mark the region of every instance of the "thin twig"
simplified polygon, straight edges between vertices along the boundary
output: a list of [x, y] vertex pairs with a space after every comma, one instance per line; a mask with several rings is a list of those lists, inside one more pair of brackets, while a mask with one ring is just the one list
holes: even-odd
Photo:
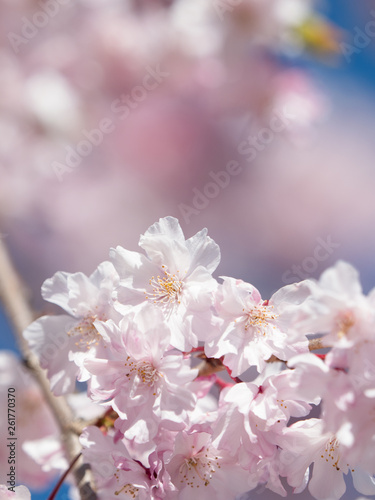
[[73, 468], [76, 463], [79, 459], [81, 455], [81, 453], [79, 453], [74, 459], [67, 469], [60, 478], [58, 482], [53, 490], [49, 496], [47, 500], [54, 500], [58, 492], [66, 478]]
[[[41, 368], [37, 358], [30, 350], [26, 341], [23, 337], [23, 330], [35, 319], [25, 296], [25, 288], [14, 268], [3, 242], [0, 238], [0, 296], [7, 315], [10, 321], [25, 363], [39, 385], [60, 429], [62, 442], [65, 447], [68, 462], [71, 463], [81, 451], [81, 446], [78, 437], [71, 428], [73, 417], [72, 411], [64, 397], [55, 397], [50, 390], [50, 385], [45, 373]], [[72, 471], [82, 500], [93, 500], [97, 498], [94, 488], [94, 483], [92, 474], [87, 465], [82, 465], [82, 460], [78, 460]]]

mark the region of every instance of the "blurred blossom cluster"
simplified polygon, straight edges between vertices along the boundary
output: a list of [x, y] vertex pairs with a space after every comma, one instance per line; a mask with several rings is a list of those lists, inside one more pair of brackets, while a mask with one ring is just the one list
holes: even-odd
[[[264, 134], [264, 143], [271, 162], [278, 156], [276, 145], [280, 140], [289, 140], [291, 145], [302, 142], [309, 126], [324, 117], [327, 102], [302, 71], [282, 63], [282, 58], [292, 58], [306, 51], [325, 54], [337, 51], [336, 33], [331, 25], [314, 12], [314, 2], [307, 0], [105, 0], [22, 0], [12, 1], [2, 0], [0, 60], [0, 119], [1, 147], [0, 220], [19, 267], [35, 291], [43, 277], [60, 266], [72, 269], [82, 265], [82, 247], [90, 251], [84, 264], [92, 267], [123, 228], [128, 241], [135, 241], [140, 228], [157, 214], [173, 213], [181, 218], [180, 204], [191, 206], [195, 190], [201, 189], [210, 178], [208, 173], [219, 171], [231, 160], [250, 161], [239, 147], [252, 135], [269, 126], [274, 115], [287, 117], [271, 141]], [[24, 264], [25, 248], [34, 270]]]
[[[17, 463], [18, 473], [21, 478], [21, 482], [35, 488], [41, 488], [54, 476], [56, 467], [61, 470], [67, 466], [59, 439], [59, 431], [53, 419], [52, 413], [44, 401], [41, 391], [30, 375], [14, 354], [8, 351], [0, 351], [1, 369], [1, 382], [0, 389], [3, 401], [6, 401], [6, 395], [9, 387], [14, 388], [14, 392], [18, 398], [18, 415], [17, 424], [21, 441], [17, 447]], [[9, 471], [8, 460], [10, 450], [2, 445], [7, 442], [8, 432], [8, 426], [7, 415], [3, 411], [1, 430], [1, 440], [2, 444], [0, 458], [2, 471]], [[30, 448], [36, 453], [31, 457], [28, 453]], [[42, 463], [46, 467], [42, 469]]]

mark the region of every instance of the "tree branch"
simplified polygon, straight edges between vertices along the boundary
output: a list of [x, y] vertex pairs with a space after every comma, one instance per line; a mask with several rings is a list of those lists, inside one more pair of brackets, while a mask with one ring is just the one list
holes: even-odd
[[[72, 411], [64, 397], [57, 397], [52, 394], [49, 382], [44, 371], [40, 366], [37, 358], [30, 350], [26, 341], [23, 337], [23, 330], [35, 319], [25, 296], [25, 289], [14, 267], [3, 242], [0, 238], [0, 295], [7, 315], [10, 321], [25, 363], [39, 385], [60, 429], [62, 442], [65, 448], [68, 462], [71, 463], [81, 451], [81, 446], [78, 437], [71, 427], [73, 416]], [[93, 476], [87, 465], [82, 464], [82, 459], [79, 459], [72, 470], [82, 500], [93, 500], [97, 498], [94, 488]]]
[[[199, 371], [198, 373], [198, 377], [209, 376], [215, 373], [222, 371], [227, 370], [227, 367], [222, 363], [221, 359], [211, 358], [207, 358], [203, 352], [196, 357], [203, 359], [204, 361], [196, 367]], [[309, 351], [317, 350], [329, 347], [329, 346], [323, 344], [323, 338], [309, 339]], [[286, 362], [276, 357], [277, 356], [272, 355], [267, 361], [267, 363], [280, 362]]]

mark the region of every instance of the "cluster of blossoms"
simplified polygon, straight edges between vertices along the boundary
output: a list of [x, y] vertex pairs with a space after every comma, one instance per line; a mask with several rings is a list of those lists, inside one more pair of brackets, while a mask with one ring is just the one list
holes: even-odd
[[[341, 261], [323, 274], [320, 281], [308, 280], [281, 288], [268, 300], [264, 300], [255, 287], [239, 279], [222, 276], [220, 284], [212, 275], [220, 261], [219, 247], [203, 230], [186, 240], [176, 218], [166, 217], [150, 227], [139, 239], [143, 254], [118, 247], [110, 251], [110, 262], [101, 263], [91, 276], [58, 272], [42, 286], [43, 298], [65, 309], [64, 315], [40, 317], [25, 330], [24, 336], [47, 372], [54, 395], [74, 393], [76, 381], [86, 382], [88, 398], [110, 416], [112, 425], [86, 427], [81, 436], [84, 460], [91, 466], [99, 499], [178, 500], [214, 498], [220, 500], [235, 499], [262, 485], [283, 496], [287, 496], [281, 477], [298, 493], [306, 487], [317, 500], [339, 499], [345, 491], [344, 475], [351, 472], [356, 490], [365, 495], [375, 495], [375, 293], [363, 295], [355, 269]], [[329, 353], [316, 355], [310, 351], [317, 345], [330, 348]], [[225, 382], [219, 375], [221, 369], [227, 370], [231, 383]], [[257, 370], [258, 376], [248, 383], [249, 369]], [[309, 413], [320, 404], [320, 412]]]

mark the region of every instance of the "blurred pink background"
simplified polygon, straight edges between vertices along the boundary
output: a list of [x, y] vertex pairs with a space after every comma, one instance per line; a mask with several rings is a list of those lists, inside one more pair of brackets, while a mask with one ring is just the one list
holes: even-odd
[[[196, 0], [138, 2], [86, 0], [77, 2], [50, 0], [48, 11], [32, 0], [2, 1], [0, 61], [1, 161], [0, 212], [1, 232], [11, 250], [17, 267], [32, 290], [34, 304], [40, 308], [39, 289], [43, 280], [58, 270], [90, 272], [100, 261], [106, 259], [109, 247], [119, 244], [135, 250], [139, 236], [154, 221], [169, 214], [179, 218], [187, 236], [206, 226], [223, 251], [219, 273], [248, 279], [267, 294], [286, 283], [285, 273], [294, 265], [301, 266], [300, 276], [316, 276], [340, 257], [348, 260], [375, 279], [372, 263], [375, 235], [371, 228], [374, 212], [373, 181], [373, 155], [374, 103], [372, 86], [365, 87], [341, 52], [315, 58], [297, 28], [313, 17], [317, 6], [329, 16], [333, 5], [289, 0], [246, 1], [221, 13], [210, 2]], [[213, 197], [194, 205], [197, 192], [203, 193], [214, 172], [222, 171], [231, 160], [239, 161], [241, 172]], [[250, 162], [243, 142], [269, 128], [273, 117], [289, 109], [289, 117], [279, 131], [263, 134], [265, 142]], [[75, 168], [67, 167], [67, 151], [80, 149], [90, 133], [98, 142], [87, 156], [78, 157]], [[369, 4], [356, 9], [343, 1], [354, 26], [364, 26], [371, 18]], [[311, 258], [320, 239], [334, 241], [334, 249], [314, 266]], [[111, 132], [94, 135], [102, 120], [109, 121]], [[354, 33], [337, 30], [333, 36], [349, 42]], [[142, 83], [149, 72], [164, 75], [147, 77], [152, 89], [146, 90]], [[359, 52], [373, 53], [372, 42]], [[67, 170], [56, 175], [56, 162]], [[355, 52], [351, 59], [363, 57]]]

